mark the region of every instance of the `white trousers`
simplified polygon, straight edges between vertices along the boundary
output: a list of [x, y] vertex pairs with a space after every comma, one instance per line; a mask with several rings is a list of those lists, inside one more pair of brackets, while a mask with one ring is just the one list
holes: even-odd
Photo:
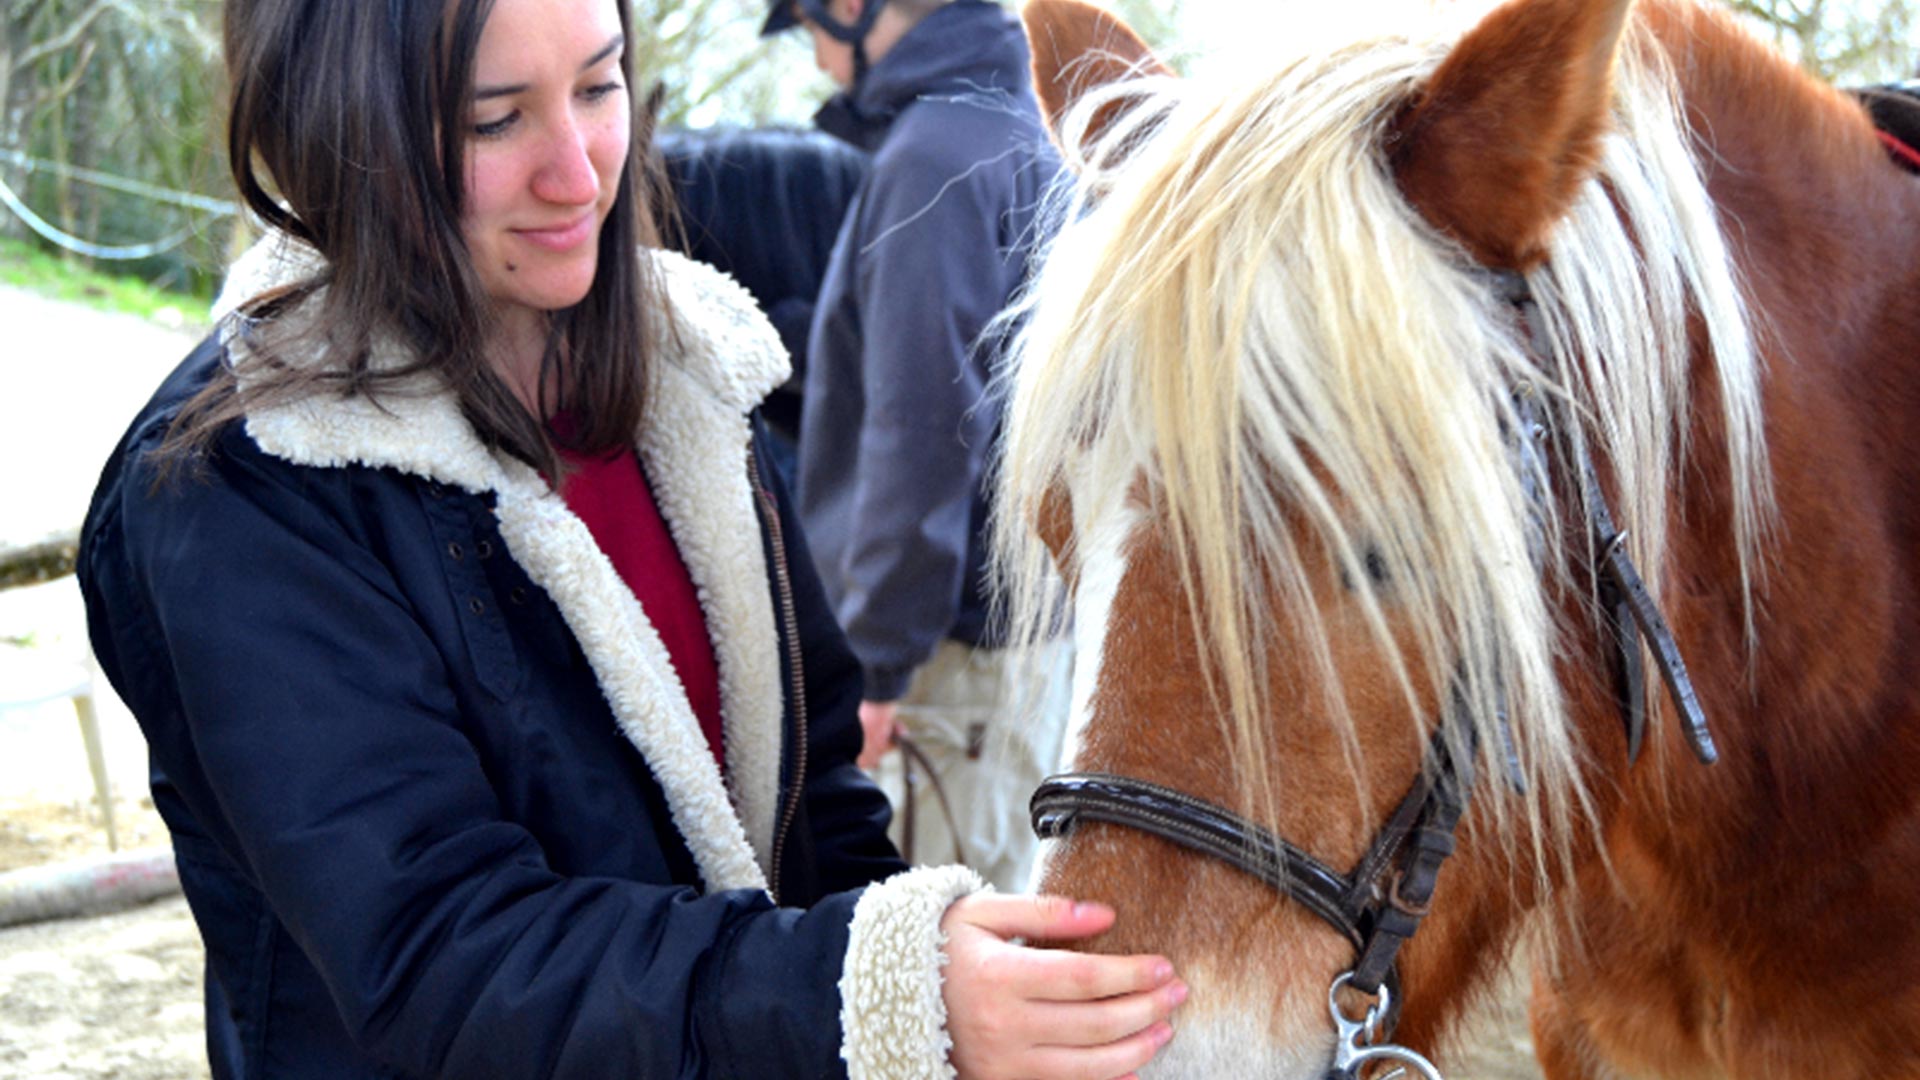
[[1057, 770], [1071, 692], [1071, 650], [1064, 640], [1033, 649], [979, 649], [948, 639], [914, 674], [897, 707], [896, 720], [905, 733], [905, 743], [886, 755], [874, 775], [895, 809], [890, 836], [914, 865], [966, 863], [1002, 892], [1026, 892], [1037, 843], [1029, 822], [1028, 801], [1041, 780]]

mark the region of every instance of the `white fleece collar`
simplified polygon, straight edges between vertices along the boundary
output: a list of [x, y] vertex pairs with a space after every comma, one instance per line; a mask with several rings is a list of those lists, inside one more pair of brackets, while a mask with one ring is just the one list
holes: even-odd
[[[784, 350], [745, 290], [717, 270], [668, 252], [652, 251], [675, 313], [675, 333], [656, 340], [657, 376], [647, 422], [635, 437], [635, 449], [697, 591], [718, 661], [727, 770], [724, 783], [660, 637], [585, 526], [531, 467], [487, 451], [448, 394], [423, 381], [421, 392], [388, 394], [378, 407], [366, 400], [319, 397], [253, 410], [246, 418], [247, 432], [268, 453], [303, 466], [336, 467], [353, 464], [390, 468], [479, 494], [493, 493], [502, 537], [516, 561], [551, 597], [580, 643], [622, 729], [657, 777], [708, 890], [767, 887], [781, 760], [782, 694], [777, 636], [756, 505], [747, 470], [748, 412], [790, 373]], [[214, 314], [223, 317], [268, 289], [302, 279], [316, 267], [316, 255], [291, 241], [272, 236], [246, 253], [230, 272]], [[222, 336], [232, 359], [246, 354], [238, 317], [222, 319]], [[400, 364], [405, 357], [393, 346], [375, 353], [375, 365]]]

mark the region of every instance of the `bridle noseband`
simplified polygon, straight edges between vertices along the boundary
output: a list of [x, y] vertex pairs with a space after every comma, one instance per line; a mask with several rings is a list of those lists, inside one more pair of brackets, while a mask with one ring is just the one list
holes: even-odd
[[[1360, 1071], [1381, 1062], [1401, 1066], [1392, 1076], [1442, 1080], [1436, 1068], [1419, 1053], [1388, 1042], [1401, 1007], [1396, 955], [1429, 912], [1440, 867], [1455, 849], [1454, 835], [1474, 785], [1477, 748], [1462, 688], [1455, 687], [1454, 712], [1431, 736], [1422, 770], [1355, 866], [1343, 874], [1255, 822], [1189, 794], [1141, 780], [1104, 773], [1062, 773], [1043, 781], [1029, 803], [1033, 828], [1043, 840], [1066, 836], [1083, 820], [1134, 828], [1229, 864], [1306, 907], [1346, 938], [1356, 951], [1356, 963], [1329, 987], [1329, 1006], [1338, 1037], [1330, 1080], [1359, 1080]], [[1718, 755], [1671, 631], [1630, 559], [1587, 452], [1573, 440], [1600, 600], [1615, 645], [1630, 763], [1638, 758], [1645, 731], [1643, 640], [1653, 656], [1697, 758], [1710, 765]], [[1509, 450], [1538, 515], [1544, 515], [1545, 429], [1531, 387], [1515, 390], [1514, 413], [1522, 430], [1508, 432]], [[1496, 272], [1497, 285], [1525, 329], [1535, 364], [1550, 348], [1526, 281], [1516, 273]], [[1360, 1020], [1350, 1019], [1340, 1003], [1340, 990], [1349, 988], [1373, 1000]], [[1513, 786], [1522, 784], [1508, 734], [1504, 746], [1495, 749]], [[1495, 727], [1506, 733], [1504, 715]]]
[[1064, 836], [1082, 820], [1129, 826], [1222, 861], [1301, 903], [1344, 936], [1359, 956], [1348, 982], [1369, 996], [1398, 985], [1394, 955], [1426, 915], [1440, 864], [1454, 850], [1453, 832], [1465, 810], [1474, 767], [1470, 756], [1456, 758], [1440, 731], [1429, 744], [1429, 761], [1356, 865], [1344, 874], [1264, 827], [1204, 800], [1149, 782], [1103, 773], [1065, 773], [1048, 778], [1036, 791], [1029, 805], [1035, 830], [1043, 839]]

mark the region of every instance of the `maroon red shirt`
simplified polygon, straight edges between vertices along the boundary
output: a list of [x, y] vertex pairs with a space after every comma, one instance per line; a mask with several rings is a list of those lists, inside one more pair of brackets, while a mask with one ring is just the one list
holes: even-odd
[[587, 455], [561, 449], [559, 454], [572, 470], [559, 491], [569, 508], [585, 523], [602, 551], [634, 594], [663, 643], [716, 760], [725, 767], [718, 666], [695, 587], [631, 447], [610, 455]]

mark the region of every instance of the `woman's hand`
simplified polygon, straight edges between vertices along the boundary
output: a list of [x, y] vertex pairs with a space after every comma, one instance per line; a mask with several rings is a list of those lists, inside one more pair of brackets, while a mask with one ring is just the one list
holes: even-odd
[[877, 768], [882, 758], [894, 749], [896, 726], [896, 702], [863, 701], [859, 705], [858, 713], [863, 731], [863, 749], [856, 763], [862, 768], [870, 771]]
[[1114, 923], [1115, 912], [1103, 905], [1050, 897], [974, 894], [952, 903], [940, 924], [948, 943], [943, 991], [953, 1047], [949, 1058], [962, 1080], [1105, 1080], [1127, 1076], [1147, 1063], [1173, 1035], [1167, 1017], [1187, 996], [1187, 986], [1174, 976], [1170, 961], [1158, 956], [1106, 956], [1027, 947], [1011, 939], [1078, 940], [1103, 932]]

